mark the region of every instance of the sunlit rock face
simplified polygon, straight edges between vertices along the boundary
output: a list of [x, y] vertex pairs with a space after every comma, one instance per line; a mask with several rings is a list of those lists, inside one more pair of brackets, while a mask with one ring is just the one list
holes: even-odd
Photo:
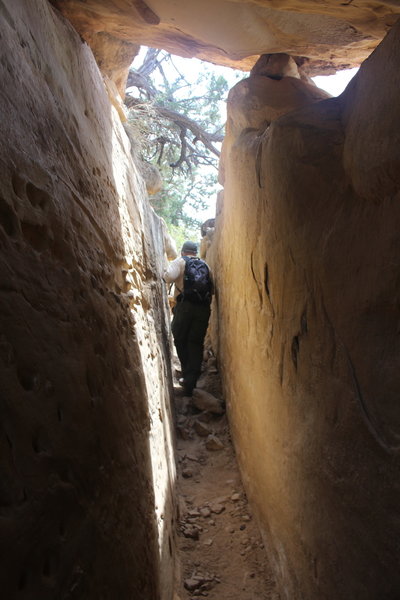
[[1, 3], [1, 27], [0, 198], [0, 412], [1, 416], [0, 459], [0, 516], [1, 592], [3, 598], [56, 599], [169, 599], [172, 595], [173, 560], [172, 496], [174, 475], [169, 424], [169, 341], [164, 291], [160, 279], [163, 257], [163, 225], [147, 206], [143, 180], [131, 157], [130, 145], [115, 109], [110, 104], [97, 66], [90, 50], [65, 19], [44, 0], [6, 0]]
[[[219, 335], [219, 360], [236, 449], [249, 495], [259, 514], [269, 552], [281, 583], [282, 597], [291, 600], [366, 600], [397, 597], [400, 584], [399, 520], [400, 380], [398, 335], [400, 294], [398, 266], [400, 251], [400, 115], [399, 94], [400, 28], [398, 24], [369, 59], [341, 97], [316, 101], [310, 97], [295, 110], [296, 97], [288, 95], [304, 83], [296, 78], [262, 82], [251, 78], [232, 89], [228, 105], [228, 132], [223, 151], [224, 194], [220, 196], [212, 252], [216, 282]], [[276, 117], [280, 88], [289, 98], [280, 100], [288, 114]]]
[[119, 42], [127, 51], [127, 44], [141, 44], [164, 49], [184, 57], [194, 57], [244, 70], [250, 70], [259, 55], [266, 53], [285, 53], [310, 59], [309, 71], [318, 74], [357, 65], [369, 55], [400, 15], [400, 6], [394, 1], [347, 2], [311, 0], [253, 0], [247, 1], [223, 0], [119, 0], [114, 2], [101, 0], [51, 0], [74, 25], [79, 33], [92, 45], [95, 37], [101, 37], [95, 43], [100, 49], [100, 59], [107, 70], [107, 60], [114, 64], [112, 39], [115, 53]]

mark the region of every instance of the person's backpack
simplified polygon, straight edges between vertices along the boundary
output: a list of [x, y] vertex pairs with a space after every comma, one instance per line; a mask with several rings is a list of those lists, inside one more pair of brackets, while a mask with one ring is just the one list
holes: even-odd
[[212, 284], [208, 265], [202, 260], [200, 258], [194, 257], [183, 256], [185, 263], [184, 280], [183, 299], [195, 303], [207, 303], [211, 302], [212, 288]]

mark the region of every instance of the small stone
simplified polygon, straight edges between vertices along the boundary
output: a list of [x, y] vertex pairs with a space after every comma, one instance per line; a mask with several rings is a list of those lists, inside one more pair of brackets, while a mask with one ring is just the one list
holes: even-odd
[[224, 504], [228, 502], [229, 501], [229, 497], [227, 496], [219, 496], [213, 500], [213, 503], [218, 504]]
[[203, 544], [207, 546], [211, 546], [213, 543], [213, 539], [211, 538], [206, 539], [203, 543]]
[[234, 493], [233, 495], [232, 493], [231, 500], [234, 502], [236, 502], [240, 500], [241, 496], [239, 493]]
[[211, 431], [209, 427], [204, 423], [203, 423], [197, 419], [194, 423], [194, 428], [197, 434], [202, 437], [206, 437], [210, 435]]
[[241, 524], [243, 525], [240, 525], [239, 529], [242, 531], [246, 529], [246, 525], [245, 524]]
[[194, 404], [199, 410], [208, 411], [214, 414], [221, 415], [225, 412], [223, 406], [222, 401], [205, 391], [195, 388], [193, 391], [192, 399]]
[[191, 578], [187, 578], [189, 579], [184, 580], [184, 586], [188, 591], [192, 591], [196, 590], [199, 586], [199, 582], [197, 579]]
[[186, 458], [189, 460], [193, 461], [194, 462], [199, 462], [199, 459], [195, 456], [190, 454], [186, 454]]
[[200, 515], [205, 518], [209, 517], [211, 515], [211, 511], [210, 508], [206, 507], [204, 507], [200, 509]]
[[202, 584], [200, 588], [203, 592], [211, 590], [213, 586], [212, 585], [212, 581], [206, 581], [206, 582]]
[[183, 440], [188, 440], [190, 437], [190, 430], [187, 428], [181, 425], [177, 425], [177, 427], [176, 428], [179, 435]]
[[189, 478], [193, 477], [193, 471], [189, 468], [184, 468], [182, 471], [182, 476], [185, 478]]
[[198, 517], [200, 516], [200, 512], [196, 509], [193, 509], [188, 511], [188, 515], [191, 517]]
[[211, 451], [216, 451], [224, 449], [224, 444], [220, 441], [218, 437], [212, 434], [210, 435], [209, 435], [206, 441], [206, 448]]
[[249, 515], [245, 514], [246, 515], [242, 515], [241, 518], [244, 521], [250, 521], [251, 519], [251, 517]]
[[212, 518], [211, 520], [210, 518], [209, 523], [211, 526], [215, 526], [216, 524], [214, 520]]
[[196, 540], [200, 539], [199, 538], [199, 533], [198, 529], [192, 526], [190, 526], [183, 529], [183, 534], [186, 538], [190, 538]]
[[225, 510], [225, 507], [221, 504], [214, 504], [210, 506], [211, 513], [220, 514]]

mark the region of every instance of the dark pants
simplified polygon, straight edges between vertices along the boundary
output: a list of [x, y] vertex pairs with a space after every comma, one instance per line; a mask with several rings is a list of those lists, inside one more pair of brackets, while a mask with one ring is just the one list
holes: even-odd
[[201, 371], [201, 367], [203, 355], [203, 344], [208, 325], [210, 313], [210, 305], [196, 304], [187, 301], [176, 303], [172, 325], [172, 331], [175, 345], [182, 369], [185, 391], [190, 394], [195, 386]]

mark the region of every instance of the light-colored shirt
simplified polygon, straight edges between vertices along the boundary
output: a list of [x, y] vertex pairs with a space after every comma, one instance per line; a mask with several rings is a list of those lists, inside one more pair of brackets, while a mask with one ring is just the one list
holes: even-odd
[[174, 299], [183, 291], [184, 283], [183, 279], [184, 275], [185, 267], [185, 260], [180, 256], [169, 263], [168, 268], [164, 272], [163, 280], [168, 284], [174, 283]]

